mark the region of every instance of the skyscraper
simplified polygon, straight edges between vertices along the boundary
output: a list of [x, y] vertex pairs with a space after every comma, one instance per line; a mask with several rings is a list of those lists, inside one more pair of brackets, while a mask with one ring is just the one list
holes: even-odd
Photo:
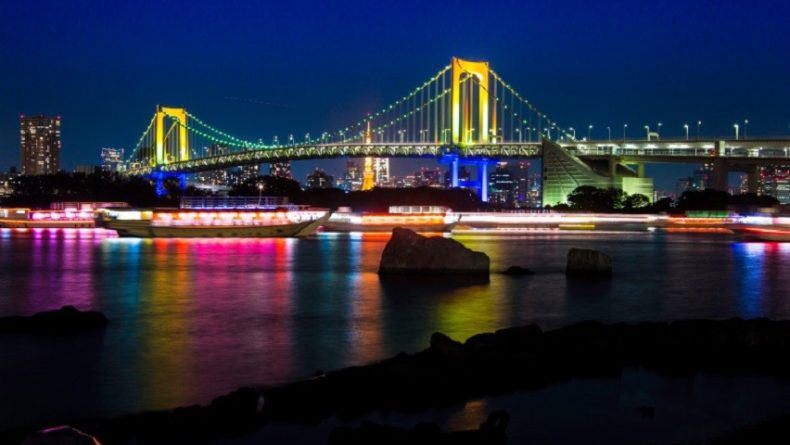
[[41, 115], [26, 117], [23, 114], [20, 118], [20, 141], [21, 173], [27, 175], [55, 174], [60, 170], [61, 138], [61, 117], [50, 117]]
[[101, 167], [104, 172], [118, 172], [122, 168], [124, 159], [124, 148], [101, 148]]
[[[488, 178], [489, 184], [489, 203], [511, 205], [515, 202], [517, 186], [517, 180], [507, 167], [507, 162], [498, 162], [494, 171], [490, 173]], [[482, 181], [487, 178], [481, 178]]]

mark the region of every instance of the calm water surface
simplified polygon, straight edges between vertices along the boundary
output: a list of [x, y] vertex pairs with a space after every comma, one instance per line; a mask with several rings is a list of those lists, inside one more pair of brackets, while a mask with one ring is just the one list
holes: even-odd
[[[495, 271], [516, 264], [536, 270], [534, 277], [513, 278], [493, 273], [488, 284], [463, 286], [451, 283], [381, 282], [375, 270], [388, 236], [322, 234], [310, 239], [212, 240], [155, 240], [121, 239], [88, 231], [0, 231], [0, 316], [35, 313], [68, 304], [105, 312], [112, 322], [104, 333], [64, 337], [0, 336], [0, 428], [67, 418], [117, 414], [206, 402], [241, 385], [273, 385], [309, 376], [316, 372], [369, 362], [404, 351], [412, 352], [425, 348], [431, 333], [439, 330], [461, 340], [476, 333], [533, 322], [551, 328], [586, 319], [609, 321], [669, 320], [683, 318], [767, 317], [790, 319], [790, 243], [732, 243], [727, 237], [647, 233], [534, 235], [519, 237], [458, 237], [468, 247], [488, 253]], [[614, 256], [615, 276], [610, 282], [569, 282], [564, 275], [565, 254], [570, 246], [600, 249]]]

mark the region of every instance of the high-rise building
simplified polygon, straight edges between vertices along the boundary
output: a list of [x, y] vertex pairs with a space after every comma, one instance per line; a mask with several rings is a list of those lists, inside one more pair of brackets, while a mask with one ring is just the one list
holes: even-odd
[[61, 118], [40, 115], [27, 117], [23, 115], [20, 119], [20, 141], [21, 173], [27, 175], [55, 174], [60, 170], [61, 144]]
[[762, 194], [769, 195], [775, 198], [782, 204], [790, 203], [790, 165], [773, 165], [760, 168], [758, 180], [758, 194]]
[[385, 186], [389, 183], [390, 179], [390, 162], [389, 158], [373, 158], [373, 164], [374, 182], [376, 186]]
[[276, 162], [270, 163], [269, 170], [269, 175], [271, 176], [292, 179], [291, 165], [290, 161], [283, 161], [281, 162]]
[[339, 185], [340, 188], [345, 191], [353, 191], [360, 190], [362, 185], [362, 176], [357, 162], [353, 160], [346, 161], [347, 162], [345, 171]]
[[507, 167], [507, 162], [498, 162], [496, 168], [489, 175], [488, 181], [489, 181], [488, 195], [490, 203], [498, 204], [511, 205], [515, 203], [517, 184], [517, 180]]
[[117, 172], [122, 171], [124, 159], [124, 148], [101, 148], [101, 169], [106, 172]]
[[522, 204], [527, 202], [527, 198], [529, 191], [529, 174], [530, 162], [522, 161], [518, 163], [517, 179], [516, 194], [516, 198], [517, 202]]
[[[194, 174], [195, 185], [202, 187], [211, 187], [213, 191], [218, 187], [224, 187], [229, 186], [231, 180], [239, 180], [240, 174], [235, 167], [230, 169], [224, 169], [199, 172]], [[205, 157], [219, 156], [231, 152], [228, 146], [214, 143], [210, 145], [202, 148]]]
[[322, 170], [317, 167], [314, 172], [307, 176], [306, 187], [308, 189], [325, 189], [333, 187], [334, 178]]

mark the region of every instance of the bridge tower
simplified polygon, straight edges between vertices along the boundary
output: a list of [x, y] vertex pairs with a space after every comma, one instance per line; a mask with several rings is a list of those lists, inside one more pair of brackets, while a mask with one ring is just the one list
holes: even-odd
[[[373, 166], [374, 162], [374, 158], [369, 156], [364, 158], [364, 165], [362, 182], [361, 189], [364, 191], [373, 189], [375, 185]], [[372, 138], [370, 121], [368, 121], [365, 136], [365, 144], [369, 144], [372, 142]]]
[[[156, 165], [162, 165], [167, 164], [175, 160], [180, 161], [185, 161], [189, 160], [189, 150], [187, 126], [187, 111], [183, 108], [165, 107], [158, 105], [156, 110], [154, 131], [155, 137], [155, 161]], [[170, 159], [166, 150], [166, 142], [175, 129], [178, 126], [178, 159]], [[166, 116], [174, 120], [172, 124], [168, 127], [166, 125]]]
[[[453, 57], [451, 64], [451, 89], [452, 143], [458, 145], [463, 145], [473, 143], [489, 143], [489, 134], [495, 134], [496, 122], [496, 113], [489, 113], [490, 108], [495, 111], [496, 107], [490, 107], [489, 94], [489, 85], [490, 71], [488, 62], [475, 62]], [[462, 94], [464, 86], [464, 75], [476, 79], [478, 84], [477, 93], [478, 100], [476, 106], [473, 102], [473, 96], [474, 92], [471, 83], [467, 89], [466, 94]], [[477, 109], [477, 118], [475, 123], [472, 118], [476, 107]], [[489, 117], [491, 117], [492, 125], [489, 129]]]

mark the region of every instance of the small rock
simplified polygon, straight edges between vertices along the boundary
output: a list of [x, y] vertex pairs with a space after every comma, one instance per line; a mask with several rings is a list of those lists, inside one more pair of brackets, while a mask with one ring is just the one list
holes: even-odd
[[534, 275], [534, 273], [532, 270], [515, 265], [511, 266], [502, 273], [509, 275], [515, 276]]
[[571, 248], [568, 252], [566, 270], [566, 275], [581, 276], [610, 276], [612, 273], [612, 258], [608, 255], [596, 250]]

